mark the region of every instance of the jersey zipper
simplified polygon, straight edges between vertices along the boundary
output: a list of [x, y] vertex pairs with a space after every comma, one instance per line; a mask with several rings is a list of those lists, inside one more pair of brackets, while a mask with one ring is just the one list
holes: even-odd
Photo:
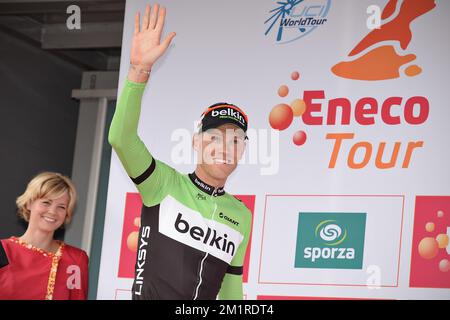
[[[202, 275], [204, 263], [209, 254], [207, 251], [206, 251], [204, 256], [201, 262], [199, 274], [199, 281], [196, 288], [193, 300], [196, 300], [198, 296], [199, 289], [202, 283]], [[211, 221], [212, 220], [215, 224], [215, 220], [214, 220], [217, 209], [217, 203], [214, 198], [217, 197], [217, 192], [218, 188], [216, 186], [213, 191], [210, 197], [212, 199], [214, 199], [213, 201], [214, 203], [214, 208]]]

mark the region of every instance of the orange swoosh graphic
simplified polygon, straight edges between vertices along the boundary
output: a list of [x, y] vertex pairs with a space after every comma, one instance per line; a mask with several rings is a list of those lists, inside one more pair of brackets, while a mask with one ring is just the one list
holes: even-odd
[[[349, 79], [374, 81], [398, 78], [400, 74], [399, 70], [401, 66], [417, 58], [414, 54], [409, 54], [402, 56], [398, 54], [393, 46], [387, 44], [383, 46], [383, 42], [393, 40], [399, 42], [402, 49], [405, 50], [408, 46], [412, 38], [412, 33], [410, 27], [412, 21], [436, 7], [435, 0], [404, 0], [401, 4], [400, 9], [396, 17], [381, 26], [380, 29], [375, 29], [369, 32], [353, 49], [349, 54], [349, 57], [359, 54], [373, 45], [378, 45], [365, 54], [354, 60], [346, 62], [341, 62], [332, 67], [331, 70], [337, 76]], [[398, 0], [389, 0], [382, 12], [382, 20], [392, 16], [397, 8]], [[405, 68], [405, 74], [410, 77], [420, 74], [422, 70], [419, 66], [415, 65]]]
[[[381, 28], [372, 30], [362, 41], [358, 43], [354, 49], [350, 52], [349, 57], [357, 54], [376, 43], [389, 40], [395, 40], [399, 41], [402, 49], [405, 50], [411, 40], [412, 36], [410, 25], [413, 20], [433, 9], [436, 5], [434, 0], [405, 0], [402, 4], [398, 16], [391, 21], [381, 26]], [[393, 2], [389, 2], [387, 6], [392, 5]]]
[[345, 78], [359, 80], [384, 80], [398, 78], [399, 76], [399, 67], [417, 58], [414, 54], [410, 54], [403, 56], [398, 55], [392, 46], [383, 46], [375, 49], [355, 60], [348, 62], [341, 62], [332, 67], [332, 72], [338, 76]]
[[382, 13], [381, 19], [383, 19], [383, 20], [391, 16], [395, 11], [395, 10], [398, 0], [389, 0], [388, 4], [385, 7]]

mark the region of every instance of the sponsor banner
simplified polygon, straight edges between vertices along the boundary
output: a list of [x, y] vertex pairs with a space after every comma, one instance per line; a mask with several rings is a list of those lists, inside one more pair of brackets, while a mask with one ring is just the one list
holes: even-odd
[[[266, 199], [262, 240], [259, 280], [260, 284], [293, 284], [363, 286], [373, 285], [373, 270], [376, 270], [378, 287], [398, 287], [404, 196], [364, 196], [340, 195], [330, 196], [288, 195], [284, 196], [268, 195]], [[278, 250], [281, 245], [284, 250]]]

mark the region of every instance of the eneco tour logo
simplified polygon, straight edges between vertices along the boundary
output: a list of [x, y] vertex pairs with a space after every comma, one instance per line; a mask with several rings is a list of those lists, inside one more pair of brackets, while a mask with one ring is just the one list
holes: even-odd
[[297, 268], [355, 269], [362, 269], [363, 265], [366, 213], [299, 213], [295, 266]]
[[[292, 135], [293, 145], [302, 146], [308, 141], [307, 127], [322, 126], [328, 128], [332, 131], [325, 135], [325, 139], [331, 146], [328, 168], [333, 170], [340, 164], [351, 169], [375, 168], [384, 170], [389, 169], [408, 169], [426, 142], [420, 137], [405, 142], [403, 137], [377, 137], [377, 141], [358, 141], [355, 128], [363, 130], [364, 127], [377, 126], [412, 128], [419, 134], [416, 128], [426, 124], [430, 111], [430, 103], [427, 97], [420, 95], [384, 97], [383, 99], [362, 93], [360, 100], [353, 101], [348, 97], [327, 97], [325, 89], [300, 91], [288, 100], [275, 105], [270, 112], [268, 121], [273, 130], [283, 131], [288, 129], [297, 117], [300, 121]], [[410, 25], [417, 18], [432, 10], [436, 5], [434, 0], [402, 0], [390, 0], [383, 10], [381, 16], [383, 24], [377, 29], [370, 31], [355, 47], [348, 55], [353, 60], [338, 63], [331, 68], [333, 75], [352, 80], [377, 81], [399, 78], [401, 69], [409, 77], [420, 75], [422, 70], [417, 64], [409, 64], [417, 58], [414, 54], [398, 55], [397, 50], [406, 51], [413, 36]], [[284, 99], [288, 97], [291, 91], [289, 83], [279, 85], [278, 96]], [[293, 70], [290, 77], [297, 87], [301, 76], [299, 71]], [[338, 127], [346, 128], [344, 132], [335, 132]]]
[[275, 1], [276, 7], [269, 11], [270, 16], [264, 23], [267, 27], [265, 34], [266, 36], [270, 35], [275, 38], [275, 42], [279, 44], [292, 42], [305, 36], [312, 32], [317, 28], [324, 25], [327, 21], [327, 16], [329, 12], [331, 4], [331, 0], [287, 0], [285, 1]]
[[[388, 22], [383, 23], [379, 29], [375, 29], [368, 33], [352, 50], [347, 56], [352, 60], [338, 63], [331, 69], [334, 74], [340, 77], [357, 80], [369, 80], [367, 81], [394, 79], [400, 77], [400, 68], [416, 59], [416, 55], [412, 54], [400, 55], [397, 51], [406, 52], [413, 36], [410, 25], [417, 18], [432, 10], [436, 5], [434, 0], [404, 0], [400, 5], [397, 0], [390, 0], [385, 7], [381, 15], [381, 19]], [[420, 74], [422, 70], [417, 64], [411, 64], [404, 69], [404, 73], [410, 77]], [[398, 5], [399, 7], [398, 14], [394, 17]], [[396, 51], [397, 43], [401, 46]], [[394, 40], [395, 46], [391, 45]]]

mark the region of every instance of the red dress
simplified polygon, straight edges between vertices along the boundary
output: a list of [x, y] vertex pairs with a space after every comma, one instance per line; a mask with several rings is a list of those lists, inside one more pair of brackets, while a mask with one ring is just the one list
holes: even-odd
[[60, 246], [56, 253], [47, 252], [21, 241], [16, 237], [12, 237], [8, 239], [1, 240], [0, 251], [0, 300], [10, 299], [31, 300], [83, 300], [87, 298], [88, 286], [88, 255], [82, 250], [68, 245], [63, 242], [59, 242]]

